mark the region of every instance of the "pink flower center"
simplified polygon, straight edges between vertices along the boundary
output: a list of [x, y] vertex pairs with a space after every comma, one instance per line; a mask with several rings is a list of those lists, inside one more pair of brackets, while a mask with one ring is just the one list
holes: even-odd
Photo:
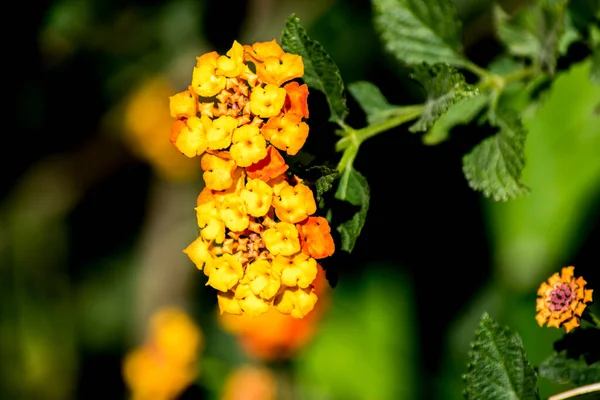
[[560, 283], [562, 284], [557, 285], [554, 290], [550, 293], [549, 300], [550, 302], [548, 306], [551, 311], [566, 311], [569, 305], [575, 296], [575, 293], [571, 289], [569, 285], [565, 283]]

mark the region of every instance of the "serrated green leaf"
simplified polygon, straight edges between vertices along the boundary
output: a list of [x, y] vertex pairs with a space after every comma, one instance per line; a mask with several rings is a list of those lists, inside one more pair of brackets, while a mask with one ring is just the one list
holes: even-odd
[[337, 199], [345, 201], [359, 208], [350, 219], [340, 224], [337, 229], [341, 236], [342, 249], [351, 253], [353, 249], [364, 225], [370, 202], [370, 188], [365, 177], [357, 171], [350, 165], [343, 170], [335, 196]]
[[508, 328], [499, 326], [486, 312], [482, 318], [473, 343], [468, 369], [465, 379], [466, 386], [464, 398], [478, 400], [484, 399], [489, 400], [524, 400], [539, 399], [536, 373], [527, 359], [520, 336]]
[[340, 174], [338, 170], [323, 165], [308, 167], [307, 171], [309, 174], [317, 172], [319, 176], [314, 182], [314, 184], [316, 191], [317, 202], [321, 203], [323, 195], [327, 192], [332, 189], [334, 182], [338, 179]]
[[385, 120], [394, 114], [394, 112], [398, 107], [390, 104], [383, 95], [378, 87], [372, 83], [367, 81], [359, 81], [348, 84], [348, 90], [355, 99], [366, 114], [368, 124], [375, 124]]
[[525, 163], [524, 148], [526, 137], [526, 131], [520, 119], [516, 113], [510, 110], [503, 110], [498, 112], [491, 123], [500, 129], [496, 134], [483, 140], [469, 153], [463, 157], [463, 171], [470, 187], [481, 192], [487, 197], [492, 197], [495, 201], [514, 199], [528, 193], [529, 189], [520, 179]]
[[465, 65], [467, 61], [462, 53], [461, 30], [461, 23], [454, 5], [450, 0], [431, 0], [427, 1], [413, 0], [373, 0], [375, 26], [379, 32], [385, 48], [399, 60], [408, 64], [416, 65], [422, 62], [433, 63], [443, 62], [458, 66]]
[[342, 125], [348, 113], [343, 82], [338, 67], [320, 43], [310, 38], [305, 29], [301, 24], [298, 17], [293, 14], [286, 21], [286, 27], [282, 34], [281, 40], [282, 48], [287, 52], [293, 53], [302, 56], [304, 64], [304, 74], [303, 79], [308, 86], [318, 90], [325, 94], [330, 108], [330, 121]]
[[448, 108], [448, 110], [436, 120], [427, 133], [422, 138], [423, 143], [427, 145], [436, 145], [448, 139], [451, 129], [458, 125], [466, 125], [474, 119], [484, 107], [489, 100], [489, 95], [480, 93], [472, 97], [462, 99]]
[[408, 129], [412, 132], [426, 131], [447, 109], [458, 101], [462, 99], [475, 96], [479, 90], [474, 86], [466, 83], [463, 75], [448, 64], [436, 64], [432, 66], [425, 64], [421, 64], [415, 68], [411, 76], [423, 86], [427, 94], [427, 98], [424, 104], [424, 108], [419, 119]]
[[570, 383], [576, 386], [580, 386], [600, 382], [600, 362], [588, 365], [583, 358], [576, 359], [568, 358], [566, 352], [554, 353], [538, 366], [538, 375], [552, 381], [563, 384]]

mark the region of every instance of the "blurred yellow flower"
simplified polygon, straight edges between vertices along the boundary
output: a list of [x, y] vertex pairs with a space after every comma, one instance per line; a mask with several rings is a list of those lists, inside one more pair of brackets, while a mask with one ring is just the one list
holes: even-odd
[[277, 393], [276, 379], [270, 369], [248, 365], [244, 365], [235, 369], [227, 378], [222, 395], [219, 400], [277, 400]]
[[549, 278], [547, 282], [543, 282], [537, 292], [538, 296], [536, 303], [536, 320], [541, 327], [545, 324], [549, 327], [559, 328], [564, 326], [567, 333], [580, 325], [580, 319], [586, 307], [586, 303], [592, 302], [592, 289], [585, 289], [586, 282], [582, 277], [574, 278], [574, 266], [562, 267], [561, 274], [555, 273]]
[[175, 307], [160, 308], [151, 318], [147, 339], [143, 345], [134, 349], [125, 356], [123, 363], [123, 371], [124, 379], [133, 400], [174, 400], [196, 379], [199, 373], [198, 364], [199, 355], [204, 345], [204, 339], [201, 330], [187, 314]]
[[[125, 135], [125, 142], [139, 158], [149, 163], [160, 177], [169, 180], [190, 180], [198, 178], [201, 171], [197, 161], [190, 160], [175, 149], [165, 137], [164, 132], [169, 132], [173, 123], [169, 112], [168, 97], [174, 91], [166, 79], [161, 77], [153, 77], [142, 82], [132, 92], [127, 99], [124, 109], [123, 127]], [[190, 93], [180, 95], [179, 104], [173, 111], [177, 114], [183, 114], [190, 113], [192, 99], [182, 106], [181, 101], [186, 102], [185, 98], [190, 99]]]

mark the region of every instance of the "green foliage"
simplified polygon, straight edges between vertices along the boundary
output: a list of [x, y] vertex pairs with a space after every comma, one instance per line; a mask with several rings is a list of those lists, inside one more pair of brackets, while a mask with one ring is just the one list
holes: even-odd
[[408, 129], [412, 132], [425, 131], [451, 106], [460, 100], [474, 96], [478, 93], [478, 89], [473, 86], [466, 83], [464, 76], [455, 69], [446, 64], [436, 64], [432, 66], [425, 64], [421, 64], [415, 68], [411, 76], [423, 86], [427, 94], [427, 98], [420, 118]]
[[333, 169], [323, 165], [318, 165], [307, 168], [307, 172], [310, 174], [314, 172], [317, 172], [319, 176], [314, 182], [314, 186], [316, 190], [317, 202], [320, 203], [323, 201], [323, 195], [327, 192], [333, 188], [334, 184], [339, 177], [339, 172], [337, 169]]
[[338, 68], [335, 63], [325, 50], [322, 45], [308, 36], [306, 30], [301, 24], [299, 18], [292, 14], [286, 21], [286, 27], [281, 36], [281, 43], [284, 50], [302, 56], [304, 64], [304, 74], [303, 78], [307, 85], [322, 92], [326, 95], [330, 108], [331, 115], [330, 120], [342, 125], [348, 113], [343, 82]]
[[485, 312], [482, 318], [478, 329], [475, 334], [475, 340], [472, 346], [468, 368], [465, 378], [466, 387], [465, 394], [465, 399], [518, 399], [522, 400], [539, 399], [536, 374], [526, 357], [522, 341], [518, 334], [505, 327], [502, 327]]
[[348, 252], [352, 251], [363, 227], [365, 222], [370, 200], [370, 189], [366, 178], [349, 164], [343, 171], [335, 197], [340, 200], [346, 201], [354, 206], [359, 207], [358, 211], [353, 214], [352, 218], [340, 224], [337, 228], [341, 235], [342, 245], [342, 249]]
[[[553, 75], [555, 68], [560, 46], [564, 47], [574, 40], [577, 32], [572, 29], [565, 31], [566, 11], [566, 2], [538, 2], [519, 10], [514, 16], [510, 17], [497, 5], [494, 10], [494, 14], [498, 37], [506, 47], [509, 53], [515, 56], [530, 58], [534, 65], [544, 68]], [[567, 36], [563, 38], [565, 32]]]
[[436, 145], [448, 139], [451, 129], [458, 125], [465, 125], [472, 121], [483, 109], [489, 101], [489, 95], [479, 93], [474, 96], [465, 98], [450, 106], [445, 113], [438, 118], [422, 138], [424, 144], [429, 145]]
[[491, 124], [499, 128], [498, 133], [482, 141], [468, 154], [463, 157], [463, 171], [471, 187], [484, 193], [487, 197], [491, 197], [497, 201], [513, 199], [529, 192], [529, 188], [520, 180], [525, 163], [524, 149], [526, 132], [519, 117], [513, 112], [506, 110], [497, 114]]
[[588, 385], [593, 383], [600, 382], [600, 362], [598, 362], [588, 365], [583, 358], [574, 359], [567, 357], [567, 352], [563, 351], [562, 352], [553, 354], [540, 364], [537, 369], [539, 376], [551, 380], [555, 382], [564, 384], [569, 383], [578, 386]]
[[381, 92], [379, 88], [370, 82], [364, 81], [359, 81], [348, 84], [348, 90], [358, 103], [365, 113], [367, 117], [367, 121], [369, 125], [376, 124], [384, 121], [392, 116], [396, 115], [398, 107], [390, 104]]
[[402, 62], [413, 65], [425, 62], [432, 64], [440, 62], [455, 65], [464, 65], [466, 61], [462, 54], [461, 29], [461, 23], [456, 10], [451, 0], [433, 0], [429, 1], [407, 0], [373, 0], [375, 19], [375, 25], [387, 50]]

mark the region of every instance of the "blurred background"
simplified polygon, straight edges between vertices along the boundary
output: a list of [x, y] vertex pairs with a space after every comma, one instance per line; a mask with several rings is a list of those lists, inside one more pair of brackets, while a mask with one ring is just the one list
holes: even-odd
[[[296, 13], [312, 38], [319, 40], [338, 65], [345, 83], [367, 79], [377, 84], [392, 104], [409, 104], [422, 101], [420, 89], [408, 77], [409, 71], [384, 52], [372, 25], [371, 6], [368, 0], [234, 0], [227, 2], [199, 0], [57, 0], [14, 3], [17, 31], [7, 36], [9, 96], [11, 126], [3, 137], [0, 202], [0, 398], [49, 400], [101, 398], [126, 399], [136, 392], [124, 377], [124, 360], [163, 328], [175, 337], [169, 344], [187, 353], [198, 374], [152, 377], [133, 361], [130, 368], [141, 386], [163, 378], [181, 390], [172, 396], [194, 399], [373, 400], [462, 398], [462, 380], [474, 331], [483, 312], [519, 332], [534, 366], [547, 357], [562, 331], [538, 327], [534, 318], [536, 290], [540, 283], [563, 266], [574, 265], [590, 287], [600, 291], [600, 146], [599, 91], [587, 81], [589, 49], [574, 44], [558, 63], [558, 78], [522, 116], [529, 132], [524, 182], [532, 188], [531, 196], [506, 203], [493, 203], [469, 188], [461, 172], [461, 157], [486, 134], [475, 125], [456, 128], [448, 142], [428, 147], [404, 125], [365, 142], [354, 165], [370, 182], [372, 196], [368, 219], [352, 256], [330, 267], [336, 271], [334, 289], [323, 284], [320, 305], [313, 318], [292, 322], [268, 315], [261, 324], [218, 317], [214, 290], [204, 287], [206, 278], [181, 251], [196, 237], [195, 198], [203, 187], [198, 162], [180, 155], [167, 140], [172, 123], [167, 97], [188, 87], [196, 56], [210, 51], [227, 52], [234, 39], [246, 44], [278, 38], [288, 15]], [[489, 0], [455, 0], [464, 28], [465, 53], [479, 65], [486, 66], [503, 51], [492, 31]], [[313, 90], [309, 98], [311, 133], [308, 148], [333, 158], [334, 135], [323, 96]], [[173, 331], [153, 317], [163, 306], [176, 307]], [[350, 125], [359, 128], [366, 123], [360, 107], [349, 97]], [[570, 388], [540, 381], [542, 397]], [[161, 399], [166, 397], [136, 395], [140, 399]], [[520, 2], [505, 3], [509, 11]]]

